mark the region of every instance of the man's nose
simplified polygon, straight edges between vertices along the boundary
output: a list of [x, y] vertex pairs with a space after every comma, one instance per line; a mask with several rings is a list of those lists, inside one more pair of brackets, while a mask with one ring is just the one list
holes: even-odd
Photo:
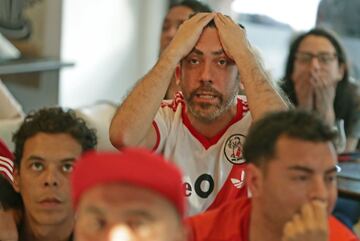
[[321, 65], [320, 64], [320, 60], [319, 62], [318, 56], [313, 56], [310, 62], [310, 65], [312, 69], [319, 69]]
[[317, 200], [326, 202], [328, 198], [329, 192], [327, 186], [323, 177], [318, 177], [313, 180], [313, 181], [310, 193], [310, 199], [313, 200]]
[[60, 182], [59, 174], [57, 173], [58, 171], [53, 168], [47, 168], [44, 173], [45, 177], [44, 178], [44, 186], [48, 186], [55, 187], [59, 186]]
[[136, 241], [138, 240], [135, 236], [131, 229], [126, 225], [121, 224], [119, 225], [118, 223], [118, 225], [111, 227], [107, 236], [108, 236], [106, 240], [109, 241]]
[[211, 66], [209, 62], [205, 61], [202, 65], [200, 80], [203, 82], [208, 83], [212, 83], [212, 77], [213, 79], [212, 72]]

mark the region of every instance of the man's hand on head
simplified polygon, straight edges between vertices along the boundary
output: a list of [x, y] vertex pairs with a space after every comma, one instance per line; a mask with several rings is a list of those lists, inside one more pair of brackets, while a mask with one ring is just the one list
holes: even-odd
[[194, 16], [183, 22], [177, 31], [176, 34], [168, 46], [163, 52], [167, 54], [172, 58], [176, 58], [178, 62], [183, 58], [189, 54], [196, 44], [204, 28], [214, 17], [216, 13], [198, 13], [194, 15]]
[[295, 214], [291, 220], [285, 224], [284, 228], [282, 241], [328, 241], [329, 234], [328, 227], [328, 220], [326, 203], [319, 201], [312, 201], [303, 205], [300, 213]]
[[214, 20], [219, 33], [219, 37], [225, 52], [231, 59], [235, 60], [235, 56], [239, 55], [241, 53], [245, 50], [249, 50], [251, 48], [249, 43], [246, 37], [245, 30], [243, 27], [241, 27], [230, 18], [220, 13], [216, 13]]

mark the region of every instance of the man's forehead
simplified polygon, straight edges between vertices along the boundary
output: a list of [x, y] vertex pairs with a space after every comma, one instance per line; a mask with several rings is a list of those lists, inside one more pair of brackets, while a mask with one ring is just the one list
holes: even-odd
[[198, 52], [207, 53], [220, 54], [224, 53], [224, 51], [216, 28], [210, 27], [206, 27], [203, 31], [200, 37], [193, 50], [194, 51], [195, 50]]
[[166, 200], [163, 196], [154, 191], [147, 188], [132, 184], [125, 181], [120, 181], [116, 182], [110, 182], [100, 183], [91, 188], [85, 193], [84, 197], [86, 197], [86, 203], [91, 203], [95, 200], [100, 204], [105, 206], [108, 205], [115, 205], [121, 206], [127, 204], [124, 206], [130, 206], [131, 203], [139, 205], [144, 203], [147, 205], [159, 203], [162, 204]]
[[330, 141], [318, 142], [309, 141], [297, 139], [295, 138], [281, 137], [276, 144], [275, 149], [275, 155], [274, 160], [276, 165], [276, 160], [280, 164], [287, 167], [288, 170], [298, 170], [302, 169], [296, 167], [304, 167], [310, 169], [321, 171], [325, 171], [331, 169], [335, 167], [337, 163], [337, 158], [336, 153], [331, 142]]
[[34, 160], [51, 161], [60, 162], [77, 158], [81, 155], [82, 151], [82, 147], [70, 134], [64, 133], [57, 134], [45, 133], [41, 132], [26, 140], [23, 151], [23, 159], [28, 160]]

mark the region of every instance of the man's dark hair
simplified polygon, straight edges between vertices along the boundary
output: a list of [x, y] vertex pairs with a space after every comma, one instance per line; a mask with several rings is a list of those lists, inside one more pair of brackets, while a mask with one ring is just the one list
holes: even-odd
[[52, 107], [50, 108], [44, 108], [34, 112], [29, 113], [25, 118], [22, 124], [18, 130], [13, 136], [13, 141], [15, 145], [15, 166], [20, 169], [20, 162], [22, 158], [25, 141], [41, 132], [49, 134], [68, 134], [80, 144], [83, 152], [96, 148], [97, 140], [95, 130], [88, 128], [84, 120], [80, 118], [78, 118], [73, 110], [65, 110], [60, 107]]
[[276, 156], [276, 144], [280, 137], [287, 137], [300, 140], [314, 142], [323, 142], [334, 141], [337, 135], [336, 131], [324, 123], [319, 116], [313, 113], [302, 111], [304, 110], [289, 110], [291, 111], [276, 112], [268, 114], [262, 119], [254, 123], [250, 129], [250, 130], [244, 144], [243, 153], [245, 159], [248, 163], [252, 163], [258, 166], [261, 166]]
[[297, 52], [300, 45], [304, 39], [308, 36], [314, 36], [326, 38], [332, 44], [335, 49], [337, 58], [339, 65], [343, 64], [345, 68], [344, 73], [343, 79], [339, 82], [336, 91], [336, 95], [338, 95], [344, 91], [349, 82], [349, 70], [348, 62], [344, 48], [334, 32], [332, 32], [323, 28], [314, 28], [314, 29], [296, 36], [293, 40], [290, 45], [288, 56], [286, 62], [285, 75], [282, 80], [281, 86], [284, 91], [292, 102], [296, 105], [298, 104], [294, 86], [294, 83], [291, 77], [294, 70], [294, 64]]
[[173, 8], [174, 7], [183, 6], [189, 8], [194, 12], [196, 13], [199, 12], [212, 12], [212, 9], [206, 4], [199, 1], [193, 0], [185, 0], [178, 3], [175, 3], [170, 5], [169, 10]]

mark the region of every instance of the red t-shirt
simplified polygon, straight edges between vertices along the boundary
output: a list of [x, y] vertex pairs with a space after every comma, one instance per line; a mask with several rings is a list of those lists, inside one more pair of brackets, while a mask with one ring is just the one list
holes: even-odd
[[[217, 209], [212, 210], [189, 218], [187, 222], [191, 230], [190, 241], [249, 241], [249, 231], [251, 207], [251, 199], [246, 200], [242, 199], [238, 199], [238, 200], [230, 202]], [[360, 240], [347, 228], [335, 218], [331, 216], [329, 219], [330, 239], [329, 241], [358, 241]]]

